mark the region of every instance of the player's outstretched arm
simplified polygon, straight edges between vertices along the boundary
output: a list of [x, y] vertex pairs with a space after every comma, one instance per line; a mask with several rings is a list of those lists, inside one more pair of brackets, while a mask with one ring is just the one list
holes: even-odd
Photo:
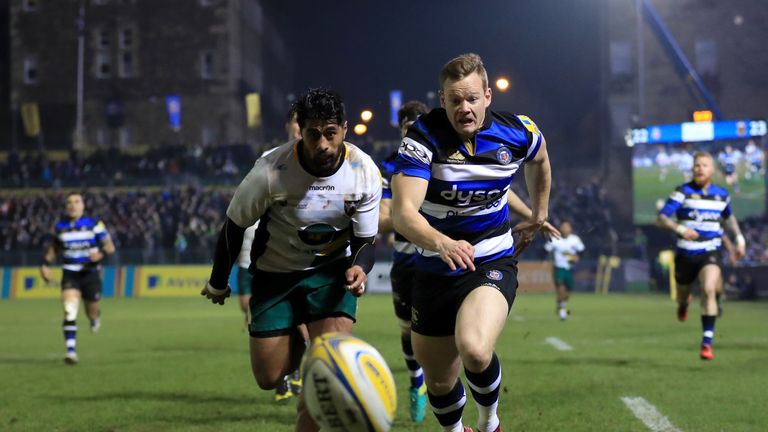
[[[521, 219], [526, 220], [532, 218], [533, 212], [517, 194], [510, 189], [507, 194], [507, 202], [509, 210]], [[559, 230], [554, 226], [548, 222], [545, 222], [541, 229], [546, 234], [551, 237], [558, 238], [558, 240], [562, 236]]]
[[736, 245], [734, 256], [737, 260], [742, 259], [746, 254], [746, 241], [741, 231], [737, 220], [735, 215], [731, 214], [726, 220], [725, 225], [727, 229], [733, 236], [735, 240]]
[[456, 241], [433, 228], [419, 212], [427, 191], [428, 181], [422, 178], [407, 176], [399, 172], [392, 179], [393, 198], [392, 207], [392, 215], [395, 230], [419, 247], [431, 251], [439, 253], [440, 257], [450, 267], [452, 271], [458, 268], [475, 270], [473, 262], [474, 248], [471, 244], [463, 240]]
[[93, 262], [99, 262], [103, 260], [107, 256], [114, 254], [116, 250], [114, 244], [109, 236], [106, 236], [100, 240], [100, 246], [98, 250], [90, 255], [90, 260]]
[[665, 229], [676, 234], [686, 240], [694, 240], [698, 238], [698, 233], [694, 230], [676, 222], [669, 217], [665, 215], [660, 213], [657, 217], [656, 224], [659, 228]]
[[514, 256], [517, 257], [532, 241], [536, 234], [544, 225], [548, 216], [548, 209], [549, 197], [551, 186], [551, 168], [545, 139], [541, 137], [542, 142], [534, 158], [525, 164], [524, 171], [529, 194], [531, 198], [531, 206], [532, 214], [530, 218], [522, 222], [513, 228], [513, 233], [519, 235]]
[[388, 198], [382, 198], [379, 204], [379, 214], [378, 231], [380, 234], [384, 234], [392, 232], [394, 230], [394, 226], [392, 220], [391, 208], [392, 208], [391, 204], [392, 200]]
[[231, 289], [228, 285], [228, 280], [231, 268], [236, 261], [241, 249], [245, 230], [230, 219], [228, 217], [223, 226], [218, 239], [214, 256], [214, 262], [213, 267], [209, 281], [200, 293], [208, 299], [209, 299], [215, 304], [223, 305], [225, 301], [231, 294]]
[[361, 238], [353, 235], [350, 242], [351, 252], [350, 267], [345, 271], [346, 283], [345, 288], [357, 297], [362, 296], [365, 291], [367, 279], [367, 275], [371, 270], [375, 262], [375, 247], [374, 249], [375, 236]]
[[50, 244], [45, 249], [43, 257], [43, 262], [40, 267], [41, 276], [46, 282], [50, 282], [52, 278], [52, 275], [50, 267], [53, 264], [56, 257], [56, 254], [54, 245]]

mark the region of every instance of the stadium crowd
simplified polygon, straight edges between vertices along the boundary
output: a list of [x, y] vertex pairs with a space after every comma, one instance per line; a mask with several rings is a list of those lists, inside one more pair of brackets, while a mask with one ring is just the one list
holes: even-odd
[[[56, 190], [60, 187], [93, 187], [92, 191], [85, 194], [87, 213], [103, 219], [109, 228], [119, 250], [141, 251], [141, 259], [145, 261], [194, 261], [198, 256], [197, 251], [210, 251], [222, 221], [221, 216], [233, 190], [231, 186], [237, 183], [255, 160], [255, 151], [247, 145], [230, 145], [209, 148], [172, 146], [153, 150], [137, 155], [110, 150], [97, 151], [84, 156], [72, 150], [65, 160], [51, 160], [40, 153], [29, 153], [23, 156], [12, 153], [0, 165], [2, 184], [10, 193], [0, 197], [0, 251], [36, 251], [41, 248], [51, 227], [62, 212], [64, 196]], [[583, 182], [555, 181], [551, 193], [550, 221], [559, 226], [562, 221], [569, 220], [586, 245], [585, 258], [617, 254], [619, 237], [614, 228], [612, 214], [605, 198], [606, 190], [598, 178]], [[744, 264], [768, 264], [768, 229], [763, 217], [744, 218], [742, 225], [749, 246]], [[381, 160], [391, 152], [392, 144], [387, 142], [360, 142], [361, 147]], [[527, 259], [547, 259], [543, 238], [538, 238], [526, 254]], [[203, 191], [202, 186], [178, 187], [185, 175], [199, 179], [201, 173], [207, 173], [207, 182], [182, 181], [189, 185], [216, 184], [221, 187]], [[21, 188], [34, 185], [53, 188], [53, 192], [21, 193]], [[98, 189], [95, 185], [116, 186], [137, 184], [156, 186], [107, 189]], [[514, 182], [514, 190], [524, 199], [528, 195], [523, 182]], [[174, 257], [159, 256], [173, 250]]]
[[[104, 221], [118, 249], [141, 250], [144, 263], [168, 260], [155, 255], [172, 249], [179, 257], [190, 251], [204, 251], [206, 257], [212, 249], [223, 221], [222, 217], [232, 193], [231, 189], [210, 189], [205, 191], [195, 188], [176, 188], [162, 191], [142, 190], [123, 192], [89, 192], [84, 194], [86, 213]], [[0, 198], [0, 246], [4, 252], [39, 251], [49, 238], [50, 230], [63, 212], [64, 193], [44, 194], [35, 195], [19, 194]]]
[[140, 184], [146, 184], [146, 179], [153, 181], [164, 176], [175, 176], [189, 174], [207, 177], [221, 183], [236, 184], [255, 159], [254, 151], [247, 145], [228, 145], [212, 147], [165, 146], [139, 154], [126, 153], [113, 148], [85, 154], [72, 150], [65, 157], [53, 159], [42, 152], [32, 152], [21, 155], [13, 152], [8, 154], [5, 162], [0, 162], [0, 176], [3, 187], [51, 187], [112, 186]]

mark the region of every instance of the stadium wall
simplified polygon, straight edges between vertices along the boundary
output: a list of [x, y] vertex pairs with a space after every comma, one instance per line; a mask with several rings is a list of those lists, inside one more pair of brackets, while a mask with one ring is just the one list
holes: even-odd
[[[210, 275], [210, 265], [147, 265], [143, 266], [104, 266], [103, 273], [102, 298], [153, 298], [176, 297], [194, 297], [199, 295]], [[0, 267], [0, 282], [0, 299], [29, 299], [58, 298], [60, 293], [61, 268], [53, 268], [53, 281], [45, 282], [40, 275], [39, 267]], [[551, 263], [543, 261], [526, 261], [519, 264], [521, 292], [549, 292], [554, 290]], [[383, 261], [376, 264], [369, 275], [368, 292], [375, 293], [389, 293], [391, 289], [389, 274], [392, 263]], [[230, 285], [234, 292], [238, 291], [236, 275], [233, 271], [230, 277]]]
[[[107, 266], [103, 268], [102, 282], [102, 298], [142, 298], [187, 297], [198, 296], [210, 274], [210, 266], [187, 265], [185, 266]], [[60, 293], [61, 268], [53, 268], [53, 281], [45, 282], [40, 275], [39, 267], [1, 267], [0, 272], [0, 299], [33, 299], [58, 298]], [[229, 281], [232, 286], [237, 287], [234, 273]]]
[[[102, 296], [106, 298], [145, 298], [198, 297], [210, 274], [210, 265], [158, 265], [128, 266], [104, 266]], [[574, 267], [574, 292], [668, 292], [669, 288], [664, 282], [668, 277], [655, 267], [651, 268], [646, 261], [605, 256], [598, 260], [581, 260]], [[54, 268], [53, 281], [45, 282], [40, 275], [38, 267], [7, 267], [0, 267], [0, 299], [45, 299], [60, 298], [61, 268]], [[518, 264], [519, 294], [554, 291], [552, 266], [551, 261], [523, 261]], [[753, 299], [768, 298], [768, 286], [760, 282], [768, 279], [768, 266], [752, 266], [739, 268], [739, 274], [750, 282], [748, 291], [737, 296], [742, 299]], [[387, 293], [391, 292], [390, 275], [391, 262], [379, 261], [370, 272], [367, 289], [369, 293]], [[232, 272], [229, 281], [234, 293], [238, 292], [236, 272]], [[727, 279], [731, 272], [726, 272]]]

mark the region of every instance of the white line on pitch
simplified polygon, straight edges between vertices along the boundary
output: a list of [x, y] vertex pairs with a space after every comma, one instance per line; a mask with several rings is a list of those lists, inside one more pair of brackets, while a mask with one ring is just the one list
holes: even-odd
[[521, 322], [525, 321], [525, 317], [516, 315], [513, 315], [512, 318], [514, 321]]
[[641, 397], [620, 397], [624, 403], [633, 413], [640, 420], [653, 432], [682, 432], [672, 424], [669, 419], [659, 412], [656, 407]]
[[560, 339], [555, 337], [547, 337], [545, 340], [546, 343], [549, 344], [559, 351], [569, 351], [573, 350], [573, 347]]

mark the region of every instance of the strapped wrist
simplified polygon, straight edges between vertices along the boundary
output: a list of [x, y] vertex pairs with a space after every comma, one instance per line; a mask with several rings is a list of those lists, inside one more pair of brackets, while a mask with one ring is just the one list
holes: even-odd
[[208, 292], [212, 295], [218, 296], [226, 294], [229, 288], [228, 286], [223, 289], [217, 289], [211, 285], [209, 280], [206, 284], [206, 288]]
[[687, 227], [681, 224], [679, 224], [675, 227], [675, 231], [678, 235], [683, 236], [687, 230]]

